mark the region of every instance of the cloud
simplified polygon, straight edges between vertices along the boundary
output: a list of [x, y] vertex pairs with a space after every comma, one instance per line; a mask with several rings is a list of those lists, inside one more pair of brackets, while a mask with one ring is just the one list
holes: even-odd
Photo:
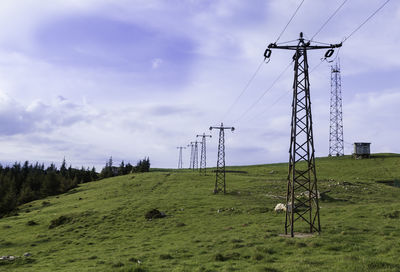
[[152, 60], [152, 68], [155, 69], [159, 68], [159, 66], [163, 63], [162, 59], [158, 58], [156, 58]]
[[[250, 3], [238, 0], [173, 1], [153, 0], [95, 0], [79, 1], [43, 0], [39, 4], [33, 1], [1, 1], [0, 6], [0, 24], [9, 26], [0, 33], [0, 90], [0, 138], [3, 149], [2, 157], [19, 160], [29, 157], [34, 160], [61, 160], [64, 155], [75, 164], [102, 165], [111, 154], [115, 159], [136, 160], [149, 155], [154, 166], [174, 168], [176, 147], [194, 140], [196, 135], [205, 132], [210, 125], [218, 125], [222, 120], [227, 127], [233, 125], [238, 129], [227, 136], [227, 162], [235, 164], [244, 164], [286, 161], [289, 139], [293, 69], [289, 68], [287, 72], [243, 118], [238, 119], [271, 84], [291, 60], [292, 52], [273, 50], [270, 63], [263, 65], [246, 91], [228, 114], [226, 112], [246, 85], [262, 60], [265, 47], [275, 40], [300, 1], [271, 1], [257, 0]], [[398, 150], [397, 140], [396, 113], [399, 106], [397, 76], [400, 67], [397, 47], [400, 37], [396, 27], [399, 23], [400, 3], [392, 1], [346, 42], [340, 52], [341, 57], [345, 139], [351, 141], [363, 138], [373, 142], [373, 150]], [[328, 154], [330, 76], [329, 63], [323, 63], [310, 76], [315, 142], [318, 156]], [[377, 0], [366, 5], [363, 0], [355, 0], [347, 3], [316, 37], [317, 42], [339, 42], [364, 20], [381, 3]], [[306, 1], [279, 41], [296, 40], [301, 30], [309, 39], [342, 1], [336, 0], [328, 4], [314, 0]], [[213, 131], [213, 138], [209, 140], [209, 161], [215, 163], [218, 134]], [[325, 52], [317, 50], [309, 53], [310, 68], [317, 65]]]
[[0, 131], [0, 136], [22, 134], [27, 134], [35, 132], [50, 132], [58, 129], [61, 127], [69, 127], [78, 122], [90, 122], [98, 114], [94, 109], [87, 105], [77, 104], [72, 102], [61, 96], [51, 104], [46, 104], [40, 100], [36, 100], [25, 106], [19, 103], [8, 95], [2, 92], [0, 95], [0, 103], [1, 107], [0, 112], [0, 121], [2, 125]]

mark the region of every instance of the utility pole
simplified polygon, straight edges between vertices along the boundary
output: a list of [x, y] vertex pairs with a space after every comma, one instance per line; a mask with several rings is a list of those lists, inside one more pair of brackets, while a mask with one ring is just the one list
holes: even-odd
[[193, 167], [194, 163], [193, 165], [194, 150], [194, 145], [191, 143], [186, 146], [189, 147], [190, 145], [191, 149], [190, 158], [189, 169], [194, 169]]
[[193, 165], [193, 170], [198, 169], [198, 144], [201, 142], [196, 141], [194, 142], [189, 143], [193, 145], [194, 145], [193, 156], [192, 163], [193, 163], [192, 167]]
[[343, 128], [342, 105], [341, 79], [340, 66], [339, 61], [334, 64], [336, 65], [331, 66], [331, 87], [330, 110], [330, 125], [329, 148], [329, 156], [344, 156], [344, 147]]
[[225, 148], [224, 131], [225, 129], [229, 129], [234, 132], [235, 128], [233, 127], [224, 127], [222, 122], [220, 127], [210, 127], [210, 130], [215, 129], [219, 129], [219, 136], [218, 155], [217, 162], [216, 177], [216, 181], [215, 183], [214, 194], [220, 193], [218, 192], [222, 191], [225, 195], [226, 191], [225, 172]]
[[287, 235], [289, 229], [291, 237], [294, 237], [294, 223], [306, 222], [306, 226], [304, 226], [299, 230], [319, 233], [321, 231], [319, 211], [316, 169], [315, 166], [315, 154], [313, 136], [311, 107], [308, 66], [307, 51], [317, 49], [330, 49], [325, 53], [325, 58], [331, 57], [334, 51], [333, 48], [341, 47], [341, 44], [319, 45], [311, 45], [311, 41], [305, 41], [301, 32], [297, 45], [278, 45], [275, 43], [271, 43], [266, 50], [264, 54], [264, 58], [269, 58], [271, 54], [271, 49], [283, 49], [296, 51], [293, 57], [294, 65], [294, 77], [291, 128], [291, 135], [289, 153], [289, 165], [286, 204], [285, 235]]
[[178, 169], [182, 169], [183, 168], [182, 155], [182, 149], [186, 149], [186, 147], [183, 147], [181, 146], [176, 148], [179, 149], [179, 154], [178, 165]]
[[213, 137], [210, 135], [206, 135], [204, 132], [202, 135], [198, 135], [195, 137], [202, 137], [201, 146], [201, 150], [200, 167], [200, 174], [204, 173], [205, 176], [206, 174], [206, 137]]

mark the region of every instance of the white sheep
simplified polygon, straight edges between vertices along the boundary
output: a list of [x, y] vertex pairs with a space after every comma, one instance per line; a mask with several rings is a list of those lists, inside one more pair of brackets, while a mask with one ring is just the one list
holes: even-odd
[[278, 203], [275, 207], [274, 210], [276, 212], [281, 212], [286, 211], [286, 205], [282, 203]]

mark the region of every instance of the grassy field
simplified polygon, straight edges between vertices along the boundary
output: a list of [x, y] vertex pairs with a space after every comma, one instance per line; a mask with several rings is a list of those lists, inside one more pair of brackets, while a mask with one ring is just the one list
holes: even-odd
[[[0, 261], [0, 271], [331, 271], [400, 271], [400, 154], [375, 154], [371, 159], [355, 160], [347, 156], [338, 158], [317, 158], [317, 172], [320, 192], [326, 192], [320, 201], [322, 234], [304, 238], [288, 238], [280, 236], [284, 231], [284, 213], [274, 213], [276, 203], [283, 202], [286, 191], [287, 164], [277, 164], [227, 168], [231, 170], [244, 171], [239, 173], [227, 173], [227, 194], [212, 195], [215, 175], [202, 176], [192, 171], [159, 169], [148, 173], [127, 175], [84, 184], [66, 194], [22, 205], [18, 215], [0, 219], [0, 256], [8, 255], [21, 256], [28, 251], [32, 256], [18, 258], [14, 261]], [[145, 213], [154, 208], [166, 212], [166, 217], [149, 221], [144, 218]]]

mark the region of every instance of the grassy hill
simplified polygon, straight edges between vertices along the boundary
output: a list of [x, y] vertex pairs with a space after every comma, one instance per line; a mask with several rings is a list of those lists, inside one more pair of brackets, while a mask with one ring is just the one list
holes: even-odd
[[[32, 256], [18, 258], [14, 261], [0, 261], [0, 271], [400, 271], [400, 154], [375, 154], [371, 159], [355, 160], [347, 156], [338, 158], [320, 158], [316, 161], [320, 192], [324, 192], [320, 210], [322, 230], [321, 234], [306, 238], [288, 238], [279, 236], [284, 232], [284, 213], [275, 213], [273, 209], [277, 203], [284, 202], [286, 188], [287, 164], [275, 164], [227, 168], [238, 172], [227, 173], [227, 194], [212, 195], [215, 175], [199, 176], [197, 172], [160, 169], [147, 173], [127, 175], [84, 184], [66, 194], [29, 203], [21, 206], [18, 215], [0, 219], [0, 256], [8, 255], [21, 256], [28, 251]], [[154, 208], [166, 212], [166, 217], [149, 221], [144, 218], [145, 213]]]

